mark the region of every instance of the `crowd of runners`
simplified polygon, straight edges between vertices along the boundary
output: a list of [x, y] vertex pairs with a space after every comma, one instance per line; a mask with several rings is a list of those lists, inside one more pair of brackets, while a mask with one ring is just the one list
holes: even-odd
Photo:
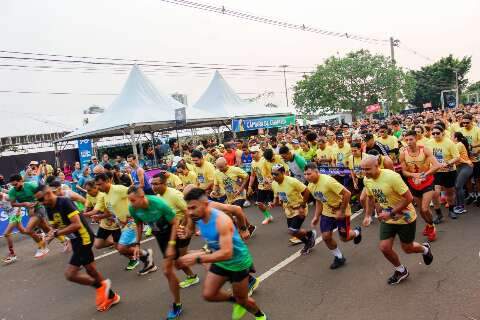
[[[127, 155], [128, 170], [122, 171], [118, 165], [97, 162], [82, 170], [75, 186], [67, 185], [62, 177], [41, 170], [35, 182], [19, 174], [12, 175], [0, 196], [0, 205], [9, 216], [9, 223], [4, 235], [10, 252], [2, 261], [7, 265], [17, 261], [12, 234], [14, 229], [32, 238], [37, 247], [34, 257], [41, 258], [49, 254], [48, 244], [55, 239], [63, 244], [64, 251], [73, 253], [65, 272], [67, 280], [96, 288], [96, 309], [103, 312], [120, 302], [120, 296], [95, 265], [94, 249], [113, 247], [125, 257], [126, 271], [139, 267], [138, 274], [145, 275], [158, 270], [152, 250], [142, 244], [142, 237], [154, 236], [163, 255], [161, 267], [169, 285], [172, 303], [166, 319], [177, 319], [182, 312], [181, 290], [203, 281], [202, 296], [207, 301], [233, 303], [232, 319], [240, 319], [249, 312], [257, 319], [267, 319], [266, 314], [251, 296], [259, 284], [248, 245], [254, 233], [262, 230], [251, 224], [243, 208], [255, 205], [265, 228], [274, 221], [286, 220], [287, 227], [285, 235], [292, 244], [302, 244], [301, 255], [308, 255], [316, 244], [317, 232], [334, 258], [329, 269], [336, 269], [345, 265], [346, 259], [333, 235], [337, 229], [340, 241], [359, 245], [362, 240], [362, 229], [374, 222], [379, 223], [379, 249], [393, 267], [393, 273], [387, 280], [388, 285], [398, 284], [410, 275], [393, 248], [394, 239], [398, 236], [404, 254], [420, 254], [426, 266], [433, 262], [431, 243], [437, 239], [436, 226], [446, 218], [456, 219], [467, 211], [467, 205], [475, 203], [480, 206], [479, 184], [480, 172], [480, 106], [462, 106], [448, 111], [435, 110], [409, 115], [395, 115], [383, 120], [363, 119], [350, 124], [345, 123], [310, 127], [292, 127], [280, 129], [275, 135], [257, 134], [219, 144], [214, 140], [171, 145], [172, 152], [160, 167], [159, 172], [149, 180], [135, 155]], [[416, 242], [417, 213], [424, 222], [424, 241]], [[365, 214], [361, 224], [352, 228], [350, 220], [353, 211], [359, 213]], [[205, 246], [201, 248], [189, 248], [191, 239], [197, 236], [203, 238]], [[204, 265], [206, 271], [204, 275], [195, 274], [190, 267], [196, 264]], [[276, 205], [282, 207], [285, 217], [273, 216], [271, 212]], [[22, 210], [29, 215], [28, 225], [22, 226]], [[310, 225], [303, 224], [309, 211], [314, 213]], [[186, 277], [180, 282], [175, 270], [182, 270]], [[225, 292], [223, 285], [230, 281], [233, 290]]]

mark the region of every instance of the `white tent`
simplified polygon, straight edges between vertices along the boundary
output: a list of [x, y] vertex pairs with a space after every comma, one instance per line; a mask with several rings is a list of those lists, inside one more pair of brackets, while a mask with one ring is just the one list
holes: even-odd
[[[215, 117], [207, 112], [195, 110], [195, 108], [187, 107], [171, 97], [171, 96], [160, 93], [156, 88], [146, 77], [141, 71], [138, 66], [134, 65], [123, 88], [120, 93], [104, 113], [100, 115], [93, 121], [85, 126], [78, 129], [66, 136], [60, 140], [71, 140], [85, 138], [112, 136], [117, 136], [127, 134], [145, 132], [153, 132], [175, 127], [175, 109], [185, 107], [188, 121], [192, 125], [213, 119]], [[201, 118], [201, 122], [196, 120]]]
[[217, 70], [207, 89], [194, 105], [194, 108], [214, 114], [221, 118], [247, 117], [272, 116], [272, 114], [291, 114], [291, 112], [284, 112], [284, 110], [269, 109], [263, 105], [250, 102], [241, 99], [229, 85]]

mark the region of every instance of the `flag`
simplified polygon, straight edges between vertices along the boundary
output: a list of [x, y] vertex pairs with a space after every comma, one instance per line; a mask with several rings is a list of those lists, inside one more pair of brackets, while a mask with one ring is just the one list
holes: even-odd
[[380, 104], [377, 103], [377, 104], [370, 105], [366, 107], [366, 113], [372, 113], [377, 112], [381, 110], [381, 108]]

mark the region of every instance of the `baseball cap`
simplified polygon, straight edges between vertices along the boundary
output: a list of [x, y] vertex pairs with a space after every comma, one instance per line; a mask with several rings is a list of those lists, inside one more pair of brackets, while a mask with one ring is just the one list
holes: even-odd
[[299, 141], [296, 139], [292, 139], [292, 144], [299, 144]]
[[32, 160], [29, 164], [29, 166], [33, 165], [38, 166], [39, 164], [39, 162], [37, 161]]
[[178, 163], [182, 160], [183, 160], [183, 158], [179, 156], [174, 156], [173, 161], [172, 159], [172, 164], [173, 166], [177, 166]]
[[272, 171], [275, 170], [275, 171], [280, 169], [283, 168], [283, 165], [278, 163], [276, 165], [275, 163], [272, 167]]
[[249, 147], [249, 150], [252, 152], [256, 152], [260, 151], [260, 147], [258, 145], [254, 145], [254, 146]]

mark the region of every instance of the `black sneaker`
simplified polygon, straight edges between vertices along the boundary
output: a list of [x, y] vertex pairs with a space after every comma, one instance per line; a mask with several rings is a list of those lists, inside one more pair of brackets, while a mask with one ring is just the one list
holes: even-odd
[[158, 270], [158, 267], [156, 265], [152, 265], [149, 267], [145, 267], [138, 272], [138, 275], [142, 276], [147, 274], [152, 273]]
[[387, 283], [390, 285], [394, 285], [399, 283], [407, 278], [408, 278], [409, 274], [408, 270], [405, 266], [405, 268], [404, 272], [400, 272], [396, 270], [395, 271], [393, 275], [387, 280]]
[[476, 197], [471, 196], [469, 195], [465, 200], [466, 205], [470, 205], [474, 202], [476, 201]]
[[427, 254], [422, 254], [422, 255], [424, 262], [426, 265], [430, 265], [431, 264], [433, 260], [433, 256], [431, 250], [431, 245], [427, 242], [422, 244], [422, 245], [428, 248], [428, 250]]
[[145, 260], [143, 269], [138, 272], [139, 275], [145, 275], [149, 273], [157, 271], [158, 267], [154, 265], [153, 256], [153, 250], [149, 248], [148, 250], [147, 248], [147, 255]]
[[353, 241], [355, 245], [356, 244], [359, 244], [362, 240], [362, 231], [360, 226], [358, 226], [354, 228], [354, 230], [358, 230], [359, 233], [358, 236], [354, 237]]
[[316, 231], [314, 230], [310, 231], [312, 232], [311, 236], [308, 238], [301, 251], [302, 256], [303, 255], [306, 255], [310, 253], [312, 248], [315, 246], [316, 235]]
[[257, 227], [253, 225], [249, 225], [248, 228], [248, 230], [250, 234], [249, 238], [253, 237], [253, 235], [254, 235], [257, 228]]
[[330, 265], [330, 269], [334, 270], [335, 269], [342, 267], [344, 264], [345, 266], [346, 259], [345, 257], [339, 258], [335, 256], [334, 259], [333, 263]]
[[439, 224], [443, 222], [443, 215], [437, 215], [437, 216], [433, 221], [433, 223], [438, 225]]
[[454, 219], [454, 220], [458, 218], [457, 214], [452, 210], [454, 209], [450, 210], [449, 209], [449, 214], [448, 214], [450, 219]]

